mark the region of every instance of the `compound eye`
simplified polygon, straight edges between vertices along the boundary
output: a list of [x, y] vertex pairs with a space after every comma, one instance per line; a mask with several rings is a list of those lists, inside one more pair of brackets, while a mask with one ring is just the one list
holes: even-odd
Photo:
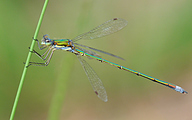
[[42, 37], [45, 39], [49, 37], [50, 36], [46, 34]]
[[51, 41], [47, 40], [46, 39], [46, 43], [49, 43]]

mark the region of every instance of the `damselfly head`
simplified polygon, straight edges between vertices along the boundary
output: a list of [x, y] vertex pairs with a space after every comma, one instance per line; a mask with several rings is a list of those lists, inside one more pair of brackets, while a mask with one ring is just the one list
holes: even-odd
[[42, 40], [40, 41], [42, 41], [41, 44], [47, 46], [48, 46], [52, 44], [52, 42], [48, 35], [46, 35], [48, 34], [44, 35]]

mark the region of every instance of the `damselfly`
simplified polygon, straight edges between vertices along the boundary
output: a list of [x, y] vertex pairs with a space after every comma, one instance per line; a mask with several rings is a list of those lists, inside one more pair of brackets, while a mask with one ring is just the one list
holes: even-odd
[[[104, 101], [107, 102], [107, 94], [102, 82], [98, 76], [92, 68], [82, 57], [82, 56], [86, 56], [86, 57], [95, 59], [99, 61], [116, 67], [122, 70], [124, 70], [148, 79], [152, 81], [163, 85], [173, 89], [174, 90], [181, 93], [187, 94], [187, 91], [176, 85], [155, 78], [136, 71], [125, 67], [115, 63], [111, 62], [100, 57], [99, 54], [98, 54], [94, 52], [90, 50], [92, 50], [106, 54], [117, 58], [122, 59], [124, 59], [116, 55], [91, 47], [76, 43], [75, 42], [82, 39], [93, 39], [102, 37], [111, 34], [120, 30], [126, 26], [127, 25], [127, 21], [123, 19], [119, 18], [114, 18], [102, 24], [88, 32], [80, 35], [76, 37], [73, 39], [51, 39], [47, 36], [49, 35], [44, 35], [42, 40], [41, 45], [37, 39], [33, 39], [37, 41], [40, 50], [42, 50], [46, 48], [48, 48], [42, 55], [35, 51], [36, 50], [31, 51], [36, 54], [38, 56], [43, 60], [46, 61], [43, 63], [31, 62], [30, 61], [28, 66], [32, 65], [41, 66], [47, 66], [49, 63], [55, 50], [62, 50], [70, 52], [76, 55], [82, 66], [92, 86], [94, 91], [99, 98]], [[84, 49], [79, 47], [83, 47], [87, 49]]]

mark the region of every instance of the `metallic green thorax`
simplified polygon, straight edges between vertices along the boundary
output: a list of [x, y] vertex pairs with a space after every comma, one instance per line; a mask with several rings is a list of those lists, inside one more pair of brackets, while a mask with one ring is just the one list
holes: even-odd
[[54, 45], [61, 46], [68, 46], [69, 45], [68, 42], [69, 44], [69, 39], [55, 39], [57, 40], [53, 39], [52, 40], [54, 41]]

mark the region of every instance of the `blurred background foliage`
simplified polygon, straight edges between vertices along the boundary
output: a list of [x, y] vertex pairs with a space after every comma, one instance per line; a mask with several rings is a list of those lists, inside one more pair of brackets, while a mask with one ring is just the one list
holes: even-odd
[[[53, 119], [49, 116], [54, 110], [54, 103], [57, 102], [60, 107], [58, 114], [58, 119], [75, 120], [125, 120], [129, 119], [134, 120], [168, 120], [172, 119], [177, 120], [189, 120], [192, 118], [191, 111], [192, 102], [191, 102], [192, 56], [192, 21], [192, 1], [188, 0], [149, 0], [145, 1], [139, 0], [134, 1], [128, 0], [50, 0], [43, 21], [38, 38], [40, 40], [44, 34], [49, 34], [51, 38], [73, 38], [78, 35], [86, 32], [112, 18], [119, 17], [127, 20], [128, 24], [124, 29], [119, 32], [106, 37], [94, 40], [82, 40], [77, 42], [116, 54], [126, 59], [126, 61], [119, 60], [103, 54], [103, 58], [120, 64], [127, 67], [157, 78], [163, 80], [179, 85], [190, 93], [187, 95], [183, 95], [161, 85], [149, 81], [145, 79], [124, 71], [119, 70], [114, 67], [99, 62], [94, 60], [90, 60], [85, 58], [101, 78], [108, 94], [109, 101], [106, 103], [97, 98], [76, 56], [70, 53], [60, 51], [56, 51], [48, 67], [37, 67], [33, 66], [28, 69], [26, 77], [19, 101], [15, 116], [15, 120], [36, 120]], [[12, 0], [1, 0], [0, 3], [0, 65], [0, 119], [5, 120], [9, 118], [24, 65], [23, 63], [26, 59], [32, 39], [44, 1], [40, 0], [27, 1], [23, 0], [16, 1]], [[34, 54], [31, 61], [40, 61]], [[55, 100], [55, 95], [60, 96], [60, 100]], [[36, 44], [35, 50], [38, 49]]]

